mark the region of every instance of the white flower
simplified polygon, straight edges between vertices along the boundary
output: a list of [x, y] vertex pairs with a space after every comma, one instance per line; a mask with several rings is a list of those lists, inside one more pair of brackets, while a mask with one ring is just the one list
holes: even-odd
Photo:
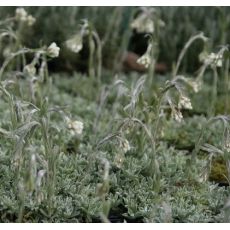
[[51, 42], [51, 44], [47, 49], [47, 55], [53, 58], [60, 56], [59, 55], [60, 49], [56, 44], [54, 41], [52, 44]]
[[150, 43], [145, 54], [138, 59], [137, 62], [139, 64], [141, 64], [145, 66], [145, 68], [148, 68], [151, 63], [151, 52], [152, 46]]
[[230, 140], [228, 140], [225, 145], [225, 149], [229, 154], [230, 152]]
[[147, 17], [149, 16], [148, 15], [142, 14], [140, 15], [135, 19], [134, 20], [131, 24], [131, 28], [136, 29], [137, 32], [140, 33], [153, 33], [154, 31], [154, 23], [152, 19]]
[[222, 63], [221, 56], [217, 54], [213, 53], [212, 53], [207, 57], [206, 62], [207, 63], [212, 65], [216, 65], [217, 67], [221, 67], [222, 65]]
[[222, 67], [222, 65], [223, 55], [219, 53], [216, 55], [215, 63], [216, 61], [216, 66], [218, 67]]
[[117, 167], [120, 168], [121, 168], [122, 165], [124, 161], [124, 155], [122, 154], [118, 154], [116, 155], [114, 160]]
[[124, 139], [120, 140], [120, 147], [124, 153], [125, 153], [131, 149], [130, 145], [129, 144], [128, 140]]
[[157, 25], [159, 27], [164, 27], [165, 25], [165, 24], [160, 18], [155, 15], [156, 11], [154, 8], [144, 7], [142, 7], [142, 12], [135, 18], [131, 24], [131, 28], [136, 30], [139, 33], [154, 33], [155, 29], [155, 25]]
[[200, 53], [199, 56], [199, 61], [203, 63], [204, 63], [208, 56], [208, 53], [205, 51], [204, 51]]
[[25, 10], [24, 8], [17, 8], [15, 12], [15, 16], [16, 20], [23, 22], [27, 22], [29, 26], [31, 26], [35, 23], [36, 19], [31, 15], [28, 15], [28, 14]]
[[68, 129], [70, 129], [71, 136], [72, 135], [77, 135], [75, 134], [80, 135], [81, 135], [84, 127], [84, 124], [80, 121], [72, 121], [69, 119], [67, 119], [67, 123]]
[[220, 67], [222, 67], [222, 63], [223, 55], [220, 53], [216, 53], [218, 54], [213, 53], [213, 52], [209, 54], [205, 52], [204, 52], [200, 54], [199, 57], [200, 61], [206, 64], [207, 65], [215, 66]]
[[32, 26], [36, 21], [36, 19], [31, 15], [30, 14], [27, 18], [27, 22], [29, 26]]
[[183, 117], [182, 113], [178, 110], [174, 110], [176, 109], [172, 110], [172, 118], [178, 122], [181, 122], [183, 118]]
[[137, 63], [145, 66], [145, 68], [148, 68], [151, 62], [151, 59], [149, 55], [148, 54], [144, 54], [144, 55], [140, 57], [137, 61]]
[[82, 50], [83, 46], [83, 43], [81, 34], [78, 34], [76, 35], [72, 38], [66, 41], [66, 44], [67, 48], [71, 50], [72, 52], [77, 53]]
[[28, 14], [25, 10], [24, 8], [17, 8], [15, 12], [15, 16], [17, 20], [22, 21], [26, 21], [27, 20], [27, 16]]
[[183, 108], [188, 109], [192, 109], [192, 107], [191, 102], [189, 98], [183, 95], [181, 97], [180, 95], [179, 104], [178, 102], [178, 107], [179, 109]]

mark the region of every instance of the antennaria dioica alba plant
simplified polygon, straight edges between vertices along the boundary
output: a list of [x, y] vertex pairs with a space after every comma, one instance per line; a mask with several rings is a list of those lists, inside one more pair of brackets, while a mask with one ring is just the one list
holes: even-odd
[[[218, 154], [222, 155], [226, 163], [226, 167], [228, 172], [227, 179], [228, 177], [228, 181], [230, 181], [230, 167], [229, 163], [230, 161], [230, 157], [229, 153], [230, 153], [229, 149], [230, 143], [230, 136], [229, 123], [230, 119], [229, 116], [219, 115], [220, 116], [213, 117], [206, 121], [206, 122], [202, 128], [201, 132], [196, 142], [195, 147], [192, 153], [191, 157], [191, 161], [190, 170], [196, 170], [196, 167], [195, 169], [197, 155], [201, 149], [202, 150], [210, 153], [210, 158], [214, 154]], [[211, 125], [221, 122], [223, 127], [221, 143], [219, 147], [215, 147], [215, 146], [208, 144], [205, 143], [206, 137], [206, 133], [208, 129]], [[210, 169], [209, 167], [207, 174], [211, 173], [210, 172]]]
[[229, 57], [228, 59], [229, 54], [228, 50], [228, 46], [224, 46], [216, 53], [211, 53], [209, 54], [205, 49], [200, 55], [200, 59], [203, 63], [203, 64], [197, 77], [197, 81], [199, 81], [200, 85], [203, 81], [203, 78], [205, 71], [208, 67], [210, 67], [213, 73], [213, 78], [211, 96], [211, 105], [208, 112], [209, 117], [211, 117], [215, 115], [215, 108], [217, 101], [217, 86], [219, 76], [218, 71], [221, 67], [223, 67], [219, 72], [223, 73], [220, 75], [224, 75], [224, 81], [226, 85], [225, 92], [225, 100], [226, 104], [225, 104], [227, 107], [228, 89], [228, 67]]
[[[149, 61], [148, 74], [138, 77], [138, 74], [131, 75], [134, 79], [116, 78], [111, 85], [108, 79], [101, 81], [101, 64], [98, 65], [101, 54], [97, 48], [99, 43], [104, 47], [104, 43], [109, 40], [112, 34], [120, 33], [111, 29], [101, 42], [93, 32], [97, 30], [90, 23], [84, 21], [82, 25], [87, 25], [84, 36], [74, 36], [67, 41], [68, 45], [77, 52], [82, 49], [83, 37], [88, 42], [90, 50], [89, 69], [89, 78], [75, 75], [77, 84], [73, 84], [75, 80], [58, 76], [54, 79], [59, 88], [53, 87], [48, 71], [48, 61], [58, 55], [59, 49], [53, 42], [49, 47], [43, 46], [37, 49], [24, 48], [20, 41], [14, 51], [6, 57], [1, 70], [0, 92], [2, 101], [9, 108], [4, 115], [7, 119], [1, 123], [0, 132], [1, 138], [5, 138], [8, 151], [12, 157], [10, 167], [14, 177], [12, 181], [13, 193], [12, 200], [16, 200], [10, 208], [15, 207], [17, 222], [23, 222], [34, 219], [41, 221], [97, 221], [110, 222], [115, 209], [119, 206], [125, 209], [120, 211], [125, 222], [129, 217], [136, 218], [139, 214], [145, 222], [164, 221], [169, 222], [185, 220], [201, 220], [205, 215], [198, 217], [213, 199], [208, 196], [218, 190], [206, 180], [214, 154], [223, 154], [228, 163], [228, 116], [217, 118], [218, 122], [224, 120], [223, 143], [224, 149], [203, 143], [207, 132], [203, 132], [203, 140], [198, 140], [194, 155], [195, 160], [199, 149], [210, 152], [204, 171], [199, 182], [207, 182], [187, 186], [192, 181], [183, 177], [186, 171], [185, 162], [190, 156], [179, 150], [172, 144], [165, 139], [161, 132], [168, 123], [172, 124], [174, 130], [165, 130], [169, 133], [182, 129], [190, 119], [191, 112], [185, 110], [192, 109], [193, 98], [188, 90], [190, 88], [197, 92], [200, 86], [198, 79], [202, 79], [205, 71], [210, 66], [203, 63], [197, 78], [193, 80], [178, 73], [183, 63], [186, 51], [183, 49], [173, 73], [172, 79], [163, 83], [161, 88], [153, 87], [158, 79], [152, 76], [159, 51], [157, 34], [160, 28], [156, 28], [160, 16], [153, 11], [153, 18], [147, 14], [144, 9], [134, 20], [147, 20], [150, 30], [154, 28], [155, 34], [150, 31], [149, 47], [146, 52], [151, 59], [143, 59]], [[81, 113], [87, 121], [84, 125], [81, 121], [72, 120], [72, 115], [58, 107], [54, 106], [59, 100], [71, 105], [70, 109], [74, 112]], [[101, 87], [91, 94], [95, 96], [90, 102], [80, 95], [83, 90], [90, 91], [95, 84], [95, 78]], [[117, 15], [122, 15], [122, 8], [116, 9], [110, 23], [115, 28], [121, 19], [115, 21]], [[228, 82], [228, 60], [224, 64], [225, 82]], [[210, 204], [210, 211], [218, 212], [220, 204]], [[120, 48], [122, 51], [127, 44], [127, 37], [121, 39], [123, 44]], [[70, 10], [73, 24], [76, 12]], [[193, 167], [198, 167], [201, 159], [197, 159]], [[195, 176], [204, 169], [192, 171]], [[57, 124], [59, 117], [66, 123]], [[99, 9], [94, 9], [93, 14], [97, 14]], [[70, 94], [69, 90], [74, 93], [74, 98]], [[67, 83], [71, 83], [71, 87], [66, 87]], [[227, 94], [225, 100], [227, 106], [228, 99]], [[87, 131], [81, 137], [83, 129]], [[216, 73], [222, 76], [217, 68]], [[4, 43], [8, 37], [4, 35]], [[198, 201], [194, 206], [193, 200]], [[97, 94], [100, 89], [100, 98]], [[198, 124], [202, 125], [203, 119]], [[82, 83], [86, 83], [86, 89]], [[219, 60], [215, 59], [216, 65]], [[207, 127], [214, 123], [210, 122]], [[204, 191], [209, 192], [204, 195]], [[206, 220], [210, 220], [209, 215]], [[0, 153], [1, 157], [5, 155]]]
[[149, 37], [148, 46], [146, 51], [144, 55], [137, 60], [137, 63], [144, 65], [147, 70], [148, 68], [148, 84], [150, 88], [152, 88], [154, 75], [155, 67], [159, 53], [159, 47], [158, 49], [159, 39], [160, 29], [165, 26], [165, 24], [160, 18], [159, 10], [158, 12], [155, 8], [149, 7], [140, 7], [139, 13], [135, 19], [134, 18], [131, 24], [131, 27], [136, 30], [137, 33], [146, 33], [146, 37]]
[[71, 50], [72, 52], [77, 53], [81, 51], [83, 47], [83, 40], [85, 36], [88, 36], [89, 56], [88, 65], [88, 73], [91, 78], [93, 78], [96, 76], [97, 81], [97, 85], [100, 86], [101, 80], [102, 60], [102, 43], [96, 30], [93, 26], [91, 22], [90, 22], [86, 19], [84, 19], [80, 28], [80, 31], [76, 33], [78, 34], [73, 35], [70, 39], [66, 41], [66, 44], [67, 48]]
[[[50, 79], [48, 78], [47, 61], [51, 58], [58, 57], [60, 48], [54, 42], [49, 46], [36, 49], [21, 48], [20, 39], [16, 40], [15, 48], [20, 50], [12, 52], [8, 55], [0, 68], [0, 90], [2, 94], [2, 99], [7, 102], [10, 109], [10, 125], [7, 130], [1, 128], [1, 132], [6, 138], [10, 138], [13, 145], [11, 156], [12, 160], [11, 170], [15, 173], [13, 185], [15, 194], [18, 202], [18, 211], [17, 222], [23, 222], [25, 205], [25, 201], [28, 199], [38, 204], [46, 200], [47, 202], [47, 215], [51, 218], [54, 205], [54, 199], [56, 183], [56, 168], [58, 155], [60, 148], [54, 143], [58, 141], [59, 131], [50, 124], [50, 113], [52, 113], [52, 108], [49, 106], [47, 98], [51, 85]], [[17, 20], [31, 24], [36, 20], [22, 8], [17, 8], [15, 18], [10, 19], [6, 22]], [[23, 78], [17, 78], [8, 79], [7, 71], [9, 66], [14, 60], [21, 58], [23, 60], [22, 65], [16, 66], [18, 75], [25, 77], [25, 81]], [[24, 81], [28, 83], [30, 89], [21, 89], [20, 81]], [[34, 55], [31, 63], [26, 65], [26, 54]], [[39, 139], [42, 141], [44, 148], [36, 146]], [[3, 31], [1, 35], [10, 35]], [[39, 148], [39, 154], [37, 151]]]

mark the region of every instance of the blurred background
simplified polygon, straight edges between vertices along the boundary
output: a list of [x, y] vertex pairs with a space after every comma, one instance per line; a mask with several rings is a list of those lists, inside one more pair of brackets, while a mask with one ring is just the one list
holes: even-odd
[[[85, 72], [87, 68], [87, 62], [89, 54], [89, 49], [87, 49], [87, 40], [85, 47], [77, 54], [70, 51], [65, 47], [65, 41], [67, 40], [79, 30], [79, 25], [82, 19], [88, 19], [93, 25], [103, 43], [102, 57], [104, 69], [113, 69], [117, 60], [121, 60], [121, 54], [127, 50], [141, 56], [146, 51], [147, 41], [145, 34], [138, 33], [130, 27], [130, 23], [137, 13], [139, 7], [54, 7], [23, 7], [36, 18], [36, 23], [28, 30], [23, 31], [22, 41], [25, 46], [33, 48], [53, 42], [56, 42], [61, 48], [60, 58], [53, 60], [50, 64], [51, 71], [73, 72], [74, 71]], [[164, 24], [159, 34], [159, 54], [158, 62], [165, 64], [167, 71], [171, 69], [184, 45], [189, 38], [200, 31], [203, 31], [205, 36], [210, 37], [210, 46], [219, 49], [220, 46], [230, 42], [230, 12], [230, 7], [174, 7], [155, 7], [160, 17]], [[199, 61], [197, 57], [204, 47], [202, 41], [197, 41], [191, 47], [183, 60], [183, 70], [189, 73], [196, 71], [199, 66]], [[16, 7], [0, 7], [0, 20], [14, 15]]]

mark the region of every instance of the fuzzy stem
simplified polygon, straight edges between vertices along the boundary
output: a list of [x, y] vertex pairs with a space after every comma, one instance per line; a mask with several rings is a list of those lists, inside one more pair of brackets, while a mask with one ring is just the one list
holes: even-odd
[[225, 75], [224, 79], [225, 83], [225, 114], [227, 114], [229, 107], [229, 99], [228, 101], [229, 95], [229, 91], [228, 93], [229, 89], [229, 66], [230, 62], [229, 64], [229, 59], [227, 59], [225, 69]]
[[212, 88], [212, 100], [211, 105], [209, 111], [209, 119], [210, 117], [215, 115], [215, 107], [217, 96], [217, 87], [218, 75], [216, 67], [213, 67], [213, 71], [214, 75]]
[[203, 40], [204, 41], [206, 40], [203, 34], [204, 33], [200, 33], [200, 34], [194, 36], [189, 39], [187, 43], [186, 43], [179, 56], [177, 62], [175, 69], [173, 73], [173, 78], [175, 78], [177, 74], [182, 61], [188, 49], [192, 44], [195, 41], [199, 39]]
[[98, 35], [94, 30], [92, 33], [92, 34], [96, 41], [97, 45], [97, 62], [98, 60], [97, 67], [97, 74], [98, 86], [100, 86], [101, 81], [101, 77], [102, 61], [102, 45], [100, 39]]
[[89, 56], [88, 69], [89, 77], [92, 79], [94, 76], [93, 59], [94, 51], [95, 50], [93, 38], [91, 26], [89, 29], [89, 35], [88, 39], [89, 47]]

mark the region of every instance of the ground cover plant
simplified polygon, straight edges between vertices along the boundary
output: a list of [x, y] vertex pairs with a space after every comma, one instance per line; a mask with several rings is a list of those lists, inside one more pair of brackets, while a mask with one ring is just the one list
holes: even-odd
[[[142, 222], [230, 222], [229, 190], [230, 172], [230, 148], [229, 49], [226, 33], [229, 26], [229, 12], [224, 8], [211, 8], [210, 12], [211, 16], [203, 28], [205, 32], [210, 24], [220, 25], [220, 39], [215, 32], [208, 34], [192, 29], [188, 39], [180, 43], [180, 51], [176, 46], [164, 56], [161, 50], [172, 46], [162, 35], [176, 27], [173, 23], [174, 13], [179, 8], [163, 8], [143, 7], [123, 8], [116, 7], [108, 9], [113, 13], [109, 26], [104, 32], [99, 30], [100, 18], [96, 17], [99, 7], [83, 8], [84, 15], [80, 14], [82, 20], [74, 20], [80, 8], [39, 8], [40, 15], [36, 19], [33, 7], [24, 8], [20, 7], [8, 8], [1, 7], [8, 13], [1, 17], [0, 24], [0, 176], [0, 222]], [[33, 46], [28, 41], [37, 23], [44, 24], [50, 10], [54, 18], [61, 14], [72, 15], [71, 26], [76, 28], [67, 37], [63, 36], [60, 41], [44, 39], [33, 36]], [[143, 34], [144, 53], [134, 62], [146, 69], [141, 73], [132, 71], [126, 72], [122, 71], [123, 60], [121, 55], [129, 49], [133, 34]], [[85, 66], [70, 73], [67, 67], [61, 70], [56, 68], [59, 57], [67, 63], [69, 58], [81, 59]], [[165, 59], [167, 65], [171, 64], [163, 75], [156, 73], [158, 62]], [[129, 12], [127, 18], [125, 27], [121, 22], [124, 12]], [[192, 22], [188, 20], [181, 28], [189, 27]], [[201, 8], [197, 16], [201, 17], [206, 8]], [[216, 11], [221, 15], [218, 19], [212, 18]], [[166, 9], [171, 23], [169, 25], [165, 15]], [[48, 27], [47, 34], [50, 29], [55, 31], [55, 27]], [[113, 52], [118, 43], [120, 48]], [[191, 52], [195, 46], [197, 52]], [[186, 12], [187, 8], [179, 10]], [[114, 35], [117, 39], [111, 40]], [[93, 11], [95, 18], [91, 17]]]

